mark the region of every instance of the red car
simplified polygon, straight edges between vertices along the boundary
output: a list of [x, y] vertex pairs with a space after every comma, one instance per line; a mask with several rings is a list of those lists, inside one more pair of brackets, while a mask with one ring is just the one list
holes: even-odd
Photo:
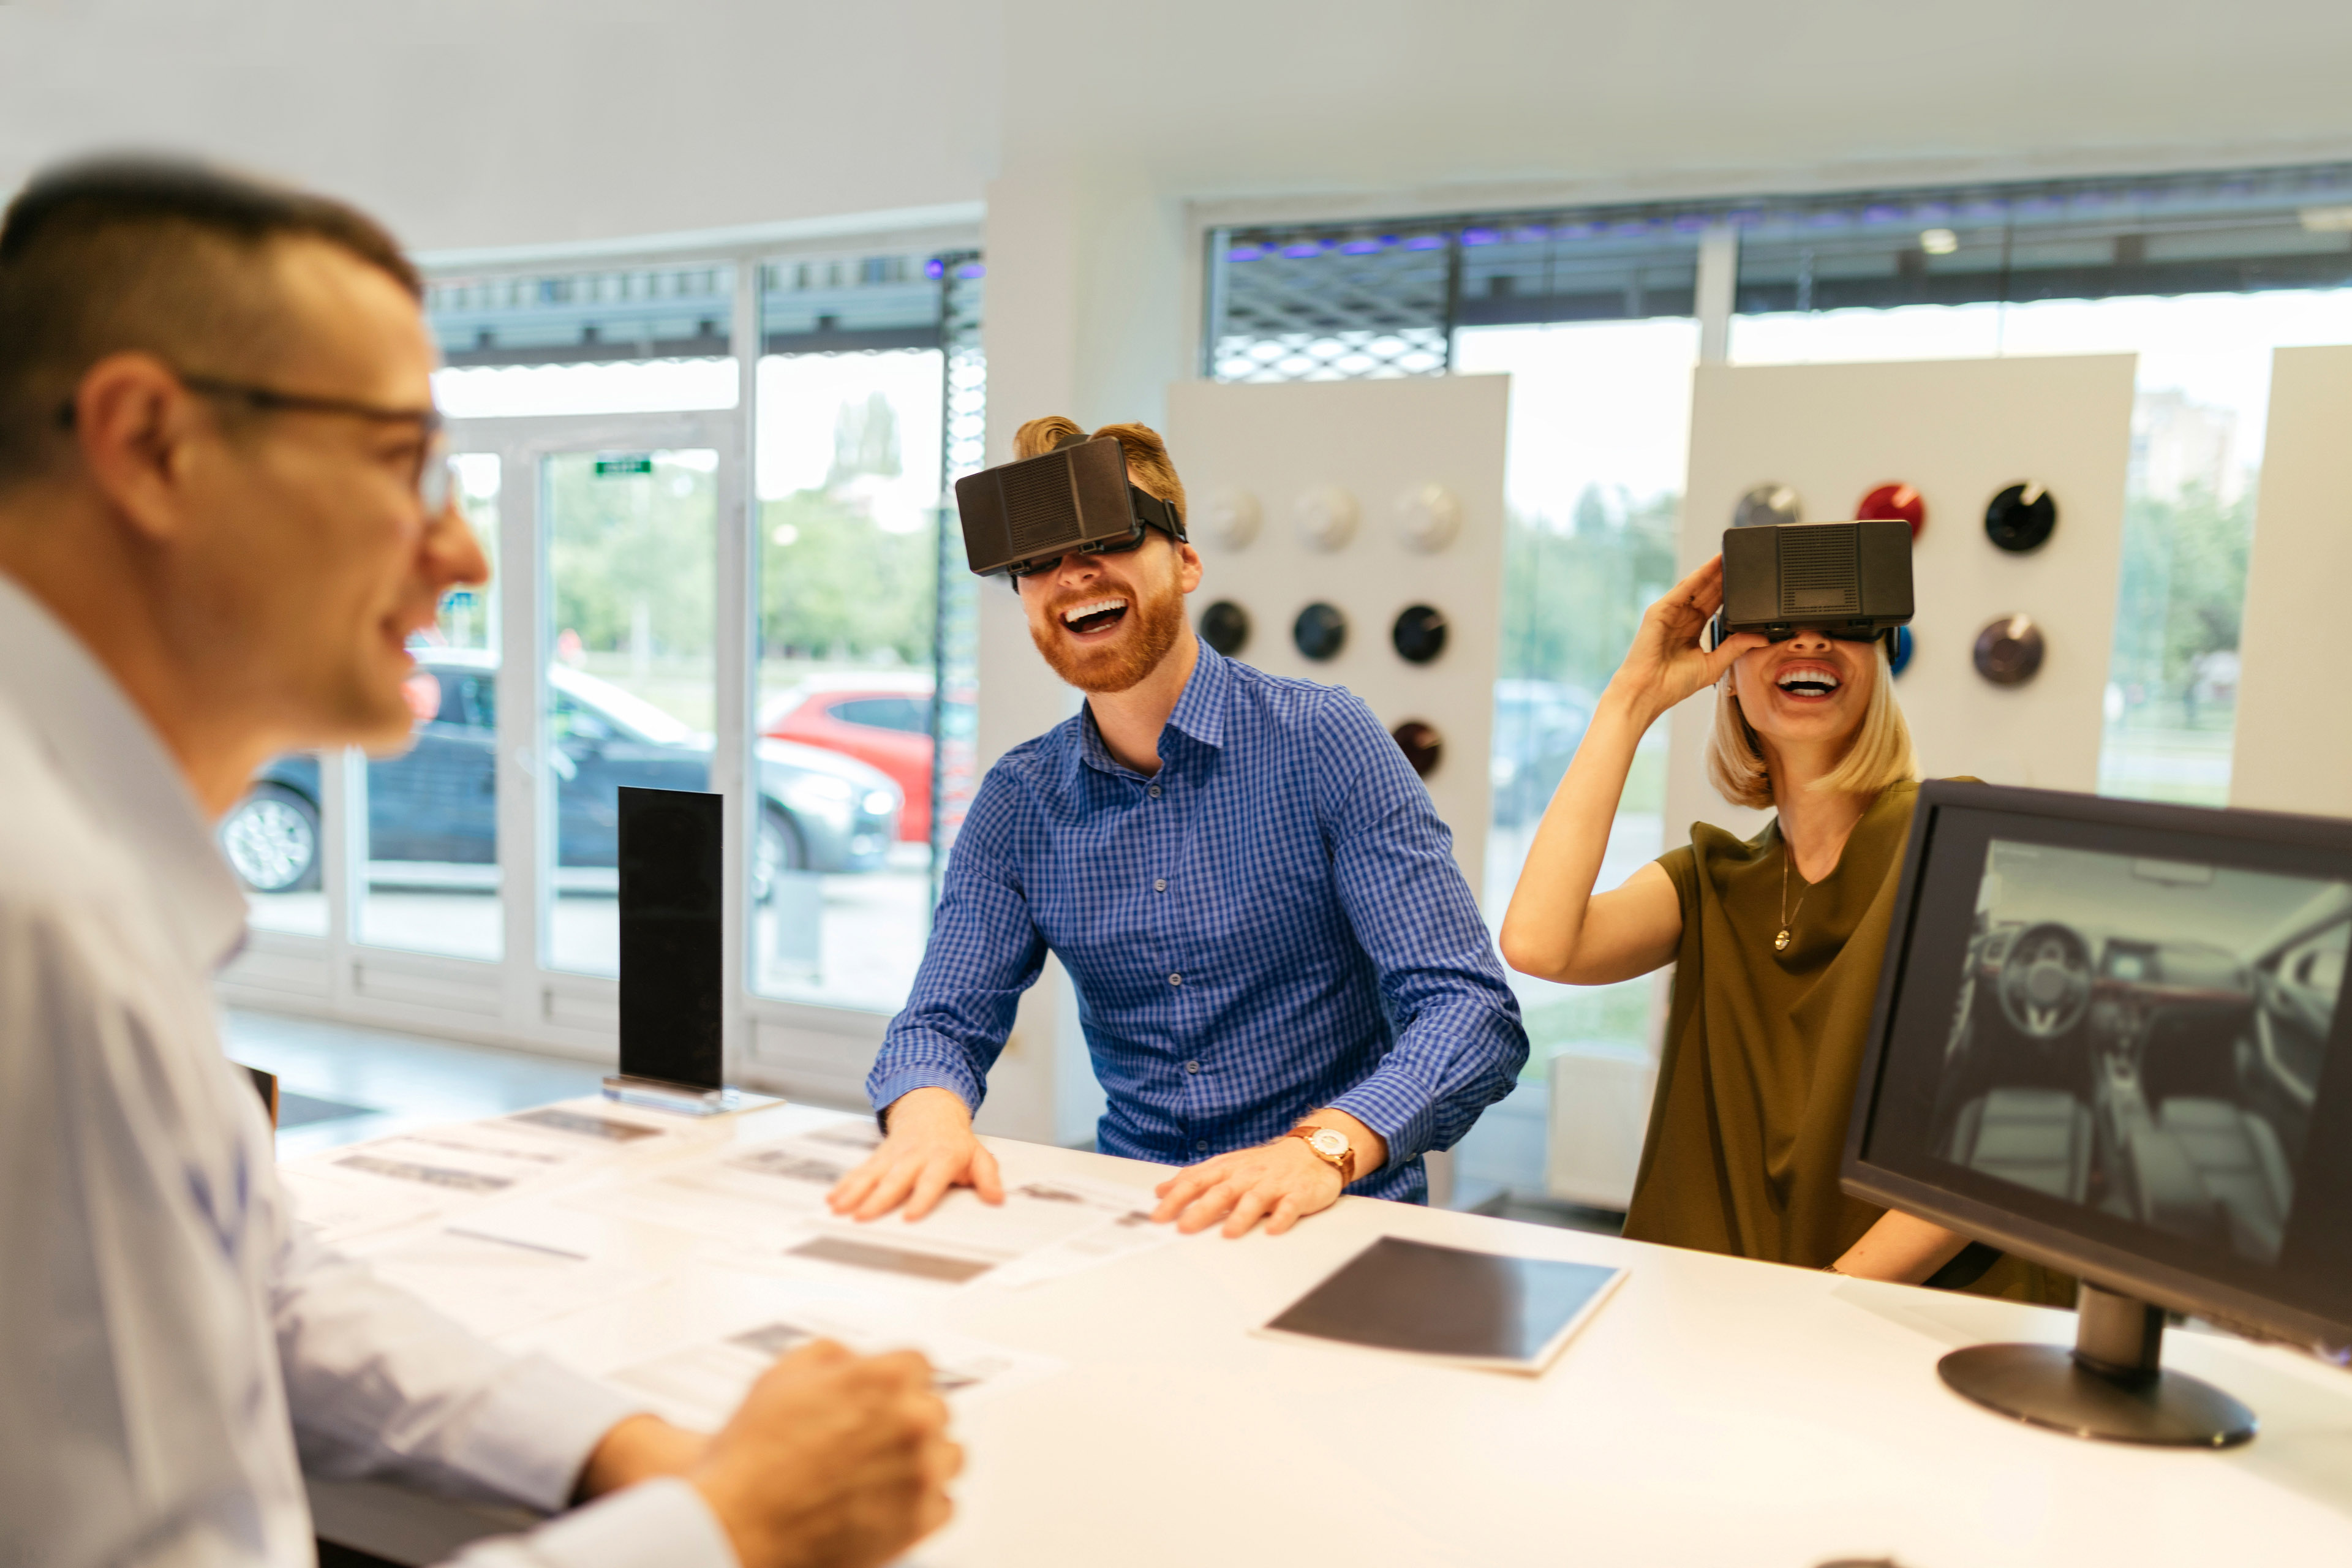
[[[933, 742], [930, 731], [933, 681], [919, 673], [854, 672], [814, 677], [772, 700], [761, 713], [761, 731], [764, 736], [835, 751], [855, 757], [883, 772], [899, 785], [906, 800], [899, 824], [900, 842], [928, 843], [931, 831]], [[944, 719], [951, 762], [961, 752], [969, 756], [974, 709], [970, 693], [953, 694]]]

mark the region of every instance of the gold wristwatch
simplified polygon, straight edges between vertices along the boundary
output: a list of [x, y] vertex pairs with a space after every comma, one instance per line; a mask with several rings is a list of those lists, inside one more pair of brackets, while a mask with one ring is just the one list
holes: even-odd
[[1308, 1124], [1302, 1124], [1290, 1130], [1286, 1136], [1302, 1139], [1316, 1156], [1335, 1168], [1341, 1176], [1343, 1187], [1355, 1180], [1356, 1154], [1347, 1136], [1337, 1130]]

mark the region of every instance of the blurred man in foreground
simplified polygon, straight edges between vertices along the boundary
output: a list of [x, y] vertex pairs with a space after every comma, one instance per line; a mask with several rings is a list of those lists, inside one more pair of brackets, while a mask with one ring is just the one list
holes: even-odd
[[23, 191], [0, 226], [0, 1506], [8, 1561], [50, 1564], [309, 1564], [314, 1550], [300, 1474], [392, 1476], [444, 1491], [579, 1511], [464, 1555], [468, 1567], [883, 1563], [941, 1522], [959, 1455], [919, 1356], [857, 1360], [827, 1344], [780, 1362], [715, 1437], [679, 1430], [549, 1362], [502, 1353], [306, 1237], [287, 1210], [258, 1102], [217, 1041], [209, 977], [243, 939], [244, 902], [208, 832], [265, 757], [290, 748], [404, 742], [408, 637], [432, 625], [443, 592], [486, 577], [486, 561], [451, 501], [417, 277], [383, 230], [349, 207], [191, 166], [119, 161], [54, 171]]

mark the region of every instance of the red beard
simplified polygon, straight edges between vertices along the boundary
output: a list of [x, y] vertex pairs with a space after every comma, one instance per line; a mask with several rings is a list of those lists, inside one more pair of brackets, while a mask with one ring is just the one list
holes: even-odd
[[1055, 629], [1040, 630], [1032, 623], [1033, 641], [1055, 673], [1067, 683], [1087, 692], [1111, 694], [1129, 689], [1150, 674], [1179, 640], [1183, 626], [1183, 595], [1172, 589], [1156, 597], [1131, 593], [1120, 636], [1108, 643], [1090, 647], [1074, 644], [1058, 629], [1063, 609], [1101, 595], [1100, 591], [1064, 595], [1048, 615]]

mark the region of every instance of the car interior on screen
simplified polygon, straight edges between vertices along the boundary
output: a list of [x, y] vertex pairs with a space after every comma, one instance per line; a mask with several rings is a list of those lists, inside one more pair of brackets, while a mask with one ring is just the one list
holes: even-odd
[[2352, 935], [2352, 887], [2341, 882], [1997, 839], [1990, 845], [1937, 1098], [1935, 1146], [1953, 1163], [2263, 1264], [2276, 1263], [2286, 1227]]

